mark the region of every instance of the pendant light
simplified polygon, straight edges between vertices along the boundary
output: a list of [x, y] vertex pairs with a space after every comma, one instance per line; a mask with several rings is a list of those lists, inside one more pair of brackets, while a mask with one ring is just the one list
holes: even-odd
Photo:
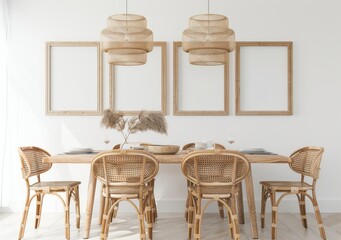
[[147, 28], [147, 22], [145, 17], [133, 14], [128, 14], [127, 0], [126, 1], [126, 14], [119, 14], [108, 17], [107, 22], [107, 28], [101, 31], [101, 46], [104, 51], [107, 52], [107, 60], [109, 64], [126, 66], [141, 65], [145, 64], [147, 60], [147, 53], [153, 50], [153, 32]]
[[235, 32], [227, 26], [229, 26], [228, 18], [224, 15], [210, 14], [210, 0], [208, 0], [208, 13], [192, 16], [189, 21], [189, 28], [184, 31], [182, 43], [183, 51], [189, 53], [189, 61], [191, 64], [198, 65], [208, 66], [225, 64], [227, 62], [228, 52], [235, 50]]

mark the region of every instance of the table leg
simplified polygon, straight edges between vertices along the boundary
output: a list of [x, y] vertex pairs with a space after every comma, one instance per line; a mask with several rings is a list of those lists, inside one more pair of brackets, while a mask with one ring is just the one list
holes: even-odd
[[251, 224], [251, 228], [252, 238], [257, 239], [258, 239], [258, 233], [256, 215], [255, 203], [254, 194], [254, 190], [252, 176], [251, 165], [249, 171], [249, 172], [246, 178], [245, 179], [245, 184], [247, 196], [248, 205], [250, 217]]
[[86, 214], [86, 218], [84, 232], [83, 238], [86, 239], [90, 238], [89, 237], [91, 224], [93, 207], [94, 203], [94, 199], [96, 187], [96, 182], [97, 180], [95, 176], [91, 170], [90, 172], [88, 188], [87, 205]]

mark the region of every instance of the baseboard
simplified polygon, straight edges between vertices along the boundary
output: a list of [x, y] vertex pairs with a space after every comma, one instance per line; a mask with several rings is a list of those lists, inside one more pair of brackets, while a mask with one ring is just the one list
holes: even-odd
[[0, 213], [11, 213], [14, 211], [9, 207], [0, 207]]

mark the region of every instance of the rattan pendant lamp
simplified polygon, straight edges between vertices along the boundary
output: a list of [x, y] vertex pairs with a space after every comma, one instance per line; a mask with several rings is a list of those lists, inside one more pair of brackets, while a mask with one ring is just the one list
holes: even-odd
[[189, 28], [184, 31], [182, 43], [183, 51], [189, 53], [189, 61], [191, 64], [198, 65], [208, 66], [225, 64], [228, 57], [228, 53], [235, 49], [235, 34], [233, 30], [229, 28], [228, 19], [225, 15], [210, 14], [210, 0], [208, 0], [208, 13], [192, 16], [189, 21]]
[[128, 4], [126, 0], [126, 14], [119, 14], [108, 17], [107, 22], [107, 27], [101, 31], [101, 46], [104, 51], [107, 52], [107, 60], [109, 64], [127, 66], [142, 65], [146, 63], [147, 59], [147, 53], [153, 50], [153, 32], [147, 28], [147, 22], [145, 17], [133, 14], [128, 14]]

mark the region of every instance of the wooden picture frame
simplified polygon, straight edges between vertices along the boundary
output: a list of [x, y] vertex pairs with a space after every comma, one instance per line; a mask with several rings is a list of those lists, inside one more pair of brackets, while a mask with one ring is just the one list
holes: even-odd
[[[154, 110], [142, 108], [133, 110], [131, 109], [127, 110], [123, 109], [117, 109], [116, 104], [118, 100], [114, 101], [116, 96], [115, 92], [117, 89], [117, 71], [114, 69], [122, 66], [118, 66], [110, 65], [109, 68], [109, 99], [110, 109], [114, 111], [119, 111], [126, 115], [137, 115], [141, 110], [145, 110], [153, 112], [160, 112], [166, 115], [167, 113], [167, 42], [160, 41], [153, 42], [154, 50], [150, 53], [149, 53], [147, 62], [145, 65], [137, 66], [129, 66], [129, 72], [134, 68], [140, 68], [145, 74], [148, 70], [147, 69], [153, 66], [150, 57], [151, 53], [155, 52], [155, 48], [160, 48], [160, 60], [152, 59], [160, 65], [160, 73], [152, 73], [160, 76], [160, 78], [156, 77], [156, 81], [161, 81], [157, 83], [160, 84], [160, 94], [159, 98], [160, 109], [158, 110], [152, 109]], [[145, 85], [143, 88], [138, 91], [142, 93], [148, 91], [149, 89], [153, 90], [153, 87], [149, 88]], [[129, 78], [134, 78], [134, 74], [131, 75], [131, 71]], [[140, 81], [146, 80], [145, 78]], [[148, 66], [148, 63], [152, 65]], [[124, 91], [125, 93], [128, 91]], [[152, 80], [155, 81], [155, 79]]]
[[[182, 46], [182, 42], [176, 40], [173, 44], [173, 76], [174, 80], [173, 87], [173, 115], [180, 116], [224, 116], [229, 114], [229, 73], [228, 75], [229, 69], [229, 61], [222, 66], [217, 67], [221, 67], [222, 73], [221, 75], [223, 76], [222, 83], [223, 92], [220, 99], [219, 104], [221, 104], [222, 108], [213, 110], [209, 109], [205, 109], [185, 110], [181, 109], [180, 103], [181, 101], [180, 96], [182, 95], [178, 92], [182, 89], [179, 82], [180, 81], [179, 70], [179, 51]], [[209, 66], [194, 66], [203, 69], [209, 69]], [[182, 61], [188, 61], [188, 57], [186, 53], [183, 54], [186, 54], [186, 58]], [[206, 94], [204, 98], [209, 98], [211, 95]], [[221, 81], [218, 78], [217, 81]], [[214, 97], [214, 93], [211, 97]], [[229, 60], [229, 58], [226, 59]]]
[[[236, 115], [258, 115], [262, 116], [269, 115], [292, 115], [293, 113], [293, 53], [293, 42], [236, 42], [236, 83], [235, 87], [236, 101]], [[262, 91], [255, 93], [250, 86], [252, 85], [257, 92], [262, 87]], [[251, 96], [255, 97], [247, 103], [246, 98]], [[267, 106], [258, 107], [253, 107], [262, 104]], [[247, 87], [247, 81], [251, 82], [249, 87]], [[262, 102], [264, 103], [257, 103], [257, 101]], [[263, 83], [264, 86], [259, 85]], [[250, 107], [244, 107], [248, 105]]]
[[102, 55], [99, 42], [46, 42], [46, 93], [45, 114], [51, 116], [60, 116], [67, 115], [72, 116], [101, 115], [103, 110], [102, 89]]

